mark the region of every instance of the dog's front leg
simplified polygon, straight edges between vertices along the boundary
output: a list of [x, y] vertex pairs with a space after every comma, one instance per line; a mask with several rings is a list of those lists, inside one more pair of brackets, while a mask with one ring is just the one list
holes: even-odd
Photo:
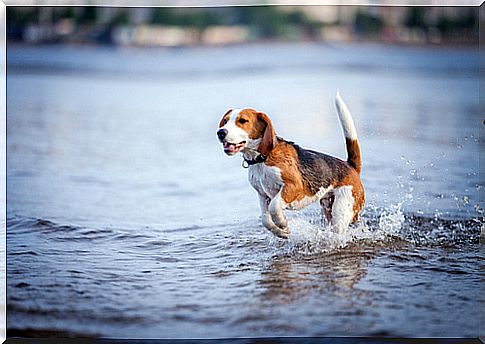
[[282, 198], [281, 193], [281, 189], [272, 200], [271, 198], [269, 205], [269, 212], [271, 216], [273, 223], [277, 226], [279, 231], [284, 235], [280, 237], [289, 238], [290, 232], [284, 210], [286, 208], [286, 204]]
[[273, 232], [276, 227], [277, 229], [277, 227], [273, 222], [271, 218], [271, 216], [269, 212], [269, 204], [270, 200], [266, 195], [259, 193], [258, 193], [260, 204], [261, 214], [261, 218], [263, 226]]
[[277, 236], [285, 239], [289, 237], [289, 231], [284, 229], [280, 228], [273, 222], [272, 217], [269, 211], [270, 199], [265, 195], [258, 193], [259, 197], [261, 212], [261, 218], [263, 226], [270, 230], [273, 234]]

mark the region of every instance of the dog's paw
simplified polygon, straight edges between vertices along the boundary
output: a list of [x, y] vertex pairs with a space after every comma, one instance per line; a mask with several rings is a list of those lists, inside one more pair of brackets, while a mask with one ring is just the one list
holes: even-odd
[[290, 229], [287, 227], [283, 228], [278, 228], [272, 231], [272, 233], [280, 238], [287, 239], [289, 239], [290, 235]]

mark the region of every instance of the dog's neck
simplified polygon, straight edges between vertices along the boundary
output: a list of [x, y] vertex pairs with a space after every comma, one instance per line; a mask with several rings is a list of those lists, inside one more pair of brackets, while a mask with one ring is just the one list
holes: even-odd
[[242, 152], [243, 154], [243, 158], [246, 160], [253, 160], [257, 158], [257, 157], [261, 155], [261, 153], [256, 149], [249, 148], [245, 148]]
[[[258, 150], [261, 139], [256, 139], [258, 140], [254, 140], [247, 145], [241, 152], [245, 160], [254, 160], [258, 158], [263, 155], [258, 151]], [[276, 141], [276, 145], [277, 145], [283, 141], [284, 141], [281, 137], [277, 137]], [[266, 157], [263, 158], [267, 158], [267, 155]]]
[[248, 150], [247, 152], [243, 153], [243, 162], [242, 164], [243, 168], [249, 168], [250, 166], [262, 163], [266, 161], [267, 157], [261, 154], [259, 151], [255, 150]]
[[255, 140], [249, 139], [247, 145], [242, 151], [243, 156], [245, 160], [253, 160], [262, 154], [258, 151], [258, 150], [261, 140], [262, 139], [253, 139]]

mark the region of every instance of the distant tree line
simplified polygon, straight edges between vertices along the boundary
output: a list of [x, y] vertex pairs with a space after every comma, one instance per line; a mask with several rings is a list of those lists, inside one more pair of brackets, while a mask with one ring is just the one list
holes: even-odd
[[[250, 28], [255, 38], [287, 38], [291, 35], [292, 29], [296, 28], [308, 38], [318, 38], [321, 30], [330, 25], [308, 17], [306, 13], [298, 9], [292, 10], [283, 10], [277, 6], [256, 6], [252, 7], [192, 8], [166, 8], [162, 7], [152, 8], [144, 22], [150, 24], [196, 28], [200, 32], [210, 26], [229, 25], [244, 25]], [[101, 13], [102, 8], [90, 6], [82, 7], [51, 7], [47, 18], [45, 14], [45, 7], [11, 7], [7, 8], [7, 35], [10, 40], [22, 40], [26, 27], [30, 25], [53, 25], [61, 20], [66, 19], [73, 23], [75, 27], [98, 27], [95, 35], [102, 41], [104, 37], [109, 37], [109, 33], [114, 27], [133, 24], [132, 12], [133, 8], [118, 8], [115, 14], [101, 22]], [[478, 37], [478, 12], [471, 9], [466, 15], [454, 18], [444, 16], [439, 18], [437, 22], [430, 24], [427, 19], [425, 7], [408, 7], [404, 21], [400, 25], [409, 29], [420, 30], [426, 34], [431, 28], [440, 32], [443, 37], [455, 35], [464, 35]], [[355, 14], [352, 25], [352, 29], [358, 37], [378, 37], [386, 25], [385, 19], [379, 14], [372, 13], [365, 7], [359, 7]], [[332, 25], [342, 24], [337, 20]]]

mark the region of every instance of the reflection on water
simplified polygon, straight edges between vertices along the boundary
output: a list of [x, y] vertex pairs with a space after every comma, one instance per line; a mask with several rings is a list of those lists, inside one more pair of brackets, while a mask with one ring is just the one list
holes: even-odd
[[[213, 48], [155, 49], [111, 49], [88, 47], [9, 47], [7, 153], [8, 328], [23, 331], [27, 329], [125, 338], [374, 335], [407, 336], [478, 336], [478, 323], [480, 230], [483, 224], [478, 165], [480, 115], [478, 111], [478, 57], [475, 49], [435, 49], [358, 45], [278, 44]], [[362, 146], [363, 162], [362, 178], [368, 196], [361, 222], [341, 236], [324, 230], [316, 205], [288, 216], [293, 235], [289, 241], [277, 239], [261, 227], [257, 199], [237, 158], [226, 158], [215, 136], [218, 120], [228, 107], [253, 107], [269, 113], [279, 135], [305, 146], [344, 158], [345, 148], [333, 102], [337, 87], [352, 110]]]
[[352, 290], [357, 282], [366, 275], [367, 267], [367, 263], [372, 257], [372, 252], [368, 252], [354, 249], [348, 246], [346, 249], [324, 255], [318, 254], [311, 256], [296, 257], [292, 256], [272, 257], [270, 265], [262, 272], [261, 277], [260, 284], [264, 289], [262, 296], [263, 300], [278, 303], [290, 303], [303, 297], [317, 289], [325, 290], [325, 293], [331, 293], [348, 292]]

